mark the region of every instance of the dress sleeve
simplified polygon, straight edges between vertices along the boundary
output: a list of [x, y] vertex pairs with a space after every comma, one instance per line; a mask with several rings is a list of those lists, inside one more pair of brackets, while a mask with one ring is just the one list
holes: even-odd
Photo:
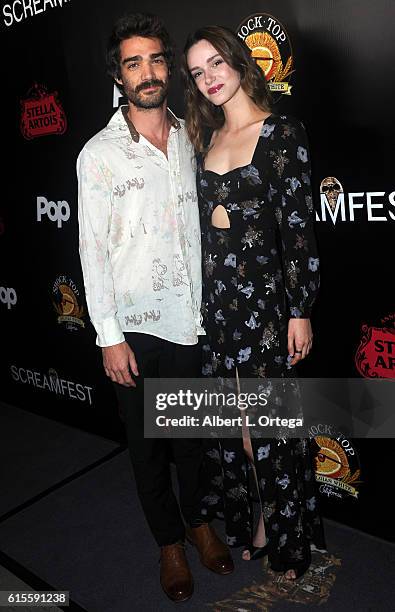
[[305, 129], [302, 123], [294, 119], [282, 117], [273, 132], [268, 152], [270, 173], [273, 183], [270, 187], [275, 207], [275, 215], [281, 239], [283, 270], [290, 318], [309, 318], [319, 287], [319, 261], [314, 231], [314, 213], [311, 189], [311, 172], [310, 157]]

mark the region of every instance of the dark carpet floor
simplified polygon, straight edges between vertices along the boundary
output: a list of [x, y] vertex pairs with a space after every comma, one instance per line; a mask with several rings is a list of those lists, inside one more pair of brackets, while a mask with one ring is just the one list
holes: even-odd
[[110, 454], [120, 447], [115, 442], [85, 432], [0, 402], [0, 481], [1, 485], [0, 508], [0, 517], [51, 487]]
[[[0, 522], [0, 563], [13, 579], [20, 579], [35, 589], [43, 590], [43, 584], [59, 590], [68, 590], [75, 610], [83, 608], [89, 612], [173, 611], [176, 606], [165, 598], [159, 585], [158, 551], [150, 535], [141, 512], [131, 473], [127, 451], [107, 455], [116, 450], [116, 444], [99, 438], [22, 411], [18, 411], [19, 426], [15, 414], [8, 406], [0, 418], [4, 441], [2, 446], [4, 476], [1, 486], [4, 508], [10, 510], [13, 504], [18, 507], [16, 513], [8, 512]], [[328, 553], [315, 553], [311, 570], [296, 584], [290, 585], [263, 567], [261, 562], [246, 563], [240, 560], [240, 550], [233, 550], [237, 570], [230, 576], [222, 577], [211, 573], [200, 565], [195, 551], [188, 545], [187, 552], [195, 579], [195, 596], [188, 602], [176, 605], [179, 609], [195, 611], [209, 610], [242, 612], [253, 610], [306, 610], [376, 612], [395, 611], [395, 546], [332, 522], [325, 521]], [[43, 445], [34, 445], [41, 450], [36, 457], [33, 445], [29, 451], [29, 460], [25, 461], [26, 441], [18, 431], [26, 419], [26, 427], [35, 428], [35, 436], [42, 436]], [[1, 589], [7, 589], [7, 574], [0, 571]], [[51, 427], [59, 432], [52, 431], [52, 444], [44, 445]], [[35, 496], [32, 504], [28, 499], [29, 495]]]

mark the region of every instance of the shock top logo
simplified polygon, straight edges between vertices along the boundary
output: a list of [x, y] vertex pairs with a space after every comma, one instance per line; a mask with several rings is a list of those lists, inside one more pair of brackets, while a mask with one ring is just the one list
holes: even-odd
[[66, 117], [58, 96], [58, 92], [49, 93], [44, 86], [36, 84], [29, 90], [27, 99], [21, 100], [21, 107], [22, 111], [21, 120], [21, 132], [25, 139], [30, 140], [37, 137], [53, 134], [61, 135], [66, 131], [67, 125]]
[[251, 56], [256, 62], [262, 71], [268, 83], [269, 88], [272, 93], [285, 94], [290, 95], [292, 86], [288, 83], [293, 72], [293, 58], [290, 40], [285, 29], [279, 21], [271, 15], [263, 13], [258, 13], [250, 16], [243, 21], [237, 29], [237, 34], [243, 41], [251, 51]]
[[357, 498], [359, 493], [356, 486], [362, 482], [359, 478], [361, 473], [357, 454], [350, 441], [341, 434], [334, 437], [330, 437], [323, 435], [318, 435], [314, 438], [319, 448], [318, 452], [315, 459], [315, 474], [316, 480], [319, 485], [319, 490], [321, 494], [330, 498], [334, 497], [341, 500], [349, 496]]
[[356, 352], [355, 358], [355, 362], [357, 369], [362, 376], [366, 378], [395, 378], [395, 313], [382, 319], [383, 327], [375, 326], [362, 325], [362, 332], [361, 341]]
[[78, 301], [80, 298], [79, 290], [73, 281], [64, 275], [60, 275], [56, 280], [53, 286], [52, 295], [53, 293], [53, 305], [58, 315], [58, 323], [60, 324], [65, 323], [68, 330], [75, 330], [79, 327], [86, 327], [81, 318], [85, 315], [83, 306], [79, 305]]

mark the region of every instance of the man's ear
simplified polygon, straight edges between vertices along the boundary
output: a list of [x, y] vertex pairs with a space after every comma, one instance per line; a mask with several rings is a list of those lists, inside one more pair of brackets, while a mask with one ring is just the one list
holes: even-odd
[[118, 78], [114, 78], [115, 81], [118, 85], [123, 86], [123, 82], [122, 79]]

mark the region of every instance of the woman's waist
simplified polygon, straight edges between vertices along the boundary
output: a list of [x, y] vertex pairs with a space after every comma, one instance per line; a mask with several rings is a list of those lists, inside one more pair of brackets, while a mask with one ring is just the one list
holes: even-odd
[[213, 249], [211, 244], [209, 249], [203, 249], [202, 255], [203, 275], [205, 281], [209, 283], [216, 279], [220, 278], [225, 281], [226, 280], [237, 278], [238, 281], [253, 280], [259, 283], [260, 279], [266, 280], [269, 274], [282, 280], [282, 261], [275, 241], [262, 250], [262, 247], [249, 247], [244, 250], [232, 248], [233, 244], [228, 244], [227, 248]]

